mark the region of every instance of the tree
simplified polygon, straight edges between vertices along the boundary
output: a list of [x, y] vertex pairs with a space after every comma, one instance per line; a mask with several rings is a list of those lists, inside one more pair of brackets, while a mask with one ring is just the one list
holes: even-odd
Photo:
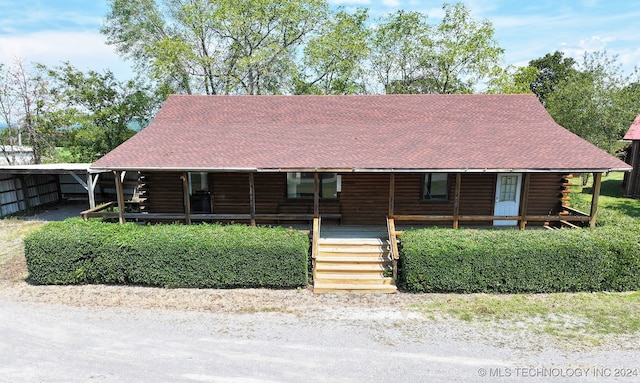
[[17, 117], [14, 116], [18, 101], [18, 96], [13, 90], [11, 78], [9, 74], [5, 69], [4, 64], [0, 64], [0, 106], [1, 120], [6, 127], [0, 133], [0, 149], [8, 164], [14, 164], [15, 158], [10, 155], [5, 146], [22, 146], [22, 133], [19, 124], [15, 123]]
[[424, 76], [422, 65], [423, 59], [432, 45], [430, 34], [431, 28], [427, 22], [427, 17], [418, 12], [408, 12], [400, 10], [378, 20], [377, 25], [373, 33], [371, 45], [372, 49], [370, 57], [371, 67], [375, 77], [381, 84], [386, 94], [399, 93], [419, 93], [420, 89], [418, 85], [419, 79]]
[[[29, 68], [21, 59], [16, 59], [12, 67], [6, 68], [0, 64], [0, 116], [7, 127], [6, 131], [0, 136], [0, 144], [21, 145], [23, 140], [21, 135], [26, 134], [26, 143], [32, 147], [35, 163], [41, 163], [52, 150], [51, 139], [54, 128], [54, 118], [52, 98], [48, 90], [46, 82], [39, 68]], [[11, 163], [11, 159], [3, 147], [3, 155]]]
[[439, 25], [431, 26], [426, 22], [427, 18], [420, 13], [399, 11], [382, 19], [374, 34], [373, 40], [372, 69], [387, 93], [472, 93], [481, 80], [490, 78], [499, 68], [503, 52], [493, 36], [494, 30], [492, 24], [486, 20], [479, 22], [472, 19], [469, 9], [460, 3], [454, 5], [444, 4], [445, 15]]
[[133, 59], [139, 71], [150, 73], [154, 79], [165, 85], [167, 91], [191, 93], [222, 94], [265, 94], [282, 92], [296, 71], [295, 65], [297, 50], [327, 17], [328, 8], [324, 0], [219, 0], [214, 2], [206, 0], [165, 0], [162, 7], [153, 0], [111, 0], [111, 9], [101, 30], [107, 37], [108, 43], [116, 46], [117, 51], [125, 57]]
[[546, 104], [547, 97], [553, 93], [560, 82], [577, 73], [575, 68], [576, 62], [574, 59], [569, 57], [565, 58], [562, 52], [557, 51], [552, 54], [546, 54], [544, 57], [530, 61], [529, 66], [534, 67], [538, 69], [538, 75], [531, 84], [531, 89], [542, 103]]
[[424, 93], [472, 93], [480, 80], [490, 77], [499, 67], [504, 51], [493, 37], [494, 31], [492, 24], [487, 20], [479, 22], [472, 19], [469, 9], [463, 3], [458, 3], [452, 6], [446, 3], [443, 7], [445, 15], [441, 22], [433, 32], [433, 45], [424, 61], [425, 72], [424, 85]]
[[487, 93], [510, 94], [523, 94], [532, 93], [531, 84], [535, 81], [539, 74], [539, 70], [535, 67], [532, 66], [520, 67], [509, 66], [501, 71], [488, 83]]
[[583, 61], [577, 70], [570, 72], [569, 76], [556, 83], [553, 91], [546, 96], [546, 105], [549, 112], [555, 120], [561, 125], [604, 150], [613, 154], [619, 147], [618, 142], [624, 134], [637, 114], [640, 106], [640, 87], [636, 86], [637, 80], [633, 76], [625, 75], [622, 71], [616, 56], [611, 57], [605, 52], [585, 53]]
[[57, 97], [57, 102], [62, 106], [59, 116], [59, 128], [65, 132], [67, 139], [65, 143], [76, 161], [92, 162], [134, 135], [136, 131], [132, 125], [142, 128], [148, 124], [160, 101], [151, 91], [149, 87], [136, 80], [122, 82], [117, 80], [111, 71], [100, 73], [94, 71], [82, 72], [66, 62], [63, 66], [47, 70], [52, 83], [51, 90]]
[[364, 62], [369, 53], [369, 47], [368, 42], [370, 33], [367, 25], [368, 13], [366, 9], [358, 9], [352, 14], [347, 13], [341, 8], [324, 24], [317, 35], [310, 39], [304, 49], [303, 67], [305, 71], [299, 74], [295, 86], [294, 93], [319, 94], [344, 94], [365, 93], [364, 79]]

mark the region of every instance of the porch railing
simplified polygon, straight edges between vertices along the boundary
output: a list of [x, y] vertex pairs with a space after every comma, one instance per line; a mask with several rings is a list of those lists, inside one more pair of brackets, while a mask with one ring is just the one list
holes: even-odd
[[397, 279], [398, 269], [399, 252], [398, 248], [397, 233], [395, 227], [395, 223], [394, 218], [387, 217], [387, 223], [388, 235], [390, 247], [392, 262], [393, 277], [394, 281]]
[[[208, 213], [157, 213], [141, 212], [131, 211], [126, 207], [130, 204], [125, 202], [125, 208], [124, 219], [129, 220], [162, 221], [182, 221], [186, 222], [195, 221], [249, 221], [253, 219], [260, 221], [313, 221], [315, 216], [311, 213], [302, 213], [298, 214], [292, 213], [285, 214], [277, 213], [272, 214], [268, 213], [245, 214], [237, 213], [230, 214]], [[81, 217], [86, 220], [90, 218], [119, 219], [119, 213], [117, 210], [117, 202], [111, 201], [84, 211], [80, 213]], [[333, 214], [322, 214], [323, 217], [340, 221], [343, 215], [337, 213]]]
[[452, 215], [394, 215], [393, 218], [398, 221], [432, 222], [445, 221], [455, 222], [456, 220], [460, 222], [478, 222], [501, 221], [514, 221], [537, 222], [577, 222], [581, 223], [586, 222], [590, 222], [591, 217], [587, 214], [576, 210], [566, 215], [547, 215], [505, 216], [483, 215], [462, 215], [455, 217]]

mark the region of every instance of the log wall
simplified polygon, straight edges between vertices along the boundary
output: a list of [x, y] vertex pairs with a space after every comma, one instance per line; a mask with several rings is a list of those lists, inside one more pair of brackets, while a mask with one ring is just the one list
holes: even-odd
[[[390, 173], [343, 173], [341, 189], [338, 199], [320, 199], [320, 214], [342, 214], [342, 224], [384, 224], [389, 211], [389, 195]], [[452, 216], [454, 207], [455, 175], [449, 175], [449, 199], [445, 201], [427, 201], [422, 199], [423, 174], [395, 174], [394, 215], [433, 215]], [[286, 173], [254, 173], [256, 214], [313, 214], [313, 199], [288, 199], [286, 193]], [[211, 193], [211, 214], [250, 214], [250, 185], [248, 173], [210, 173], [209, 178], [209, 189]], [[180, 213], [184, 212], [181, 173], [143, 173], [141, 190], [144, 200], [143, 211], [154, 213]], [[492, 215], [495, 197], [496, 173], [469, 173], [461, 176], [460, 202], [459, 215]], [[561, 208], [562, 174], [531, 173], [527, 214], [532, 215], [558, 214]], [[450, 220], [431, 224], [450, 225]], [[488, 222], [460, 223], [462, 224], [492, 224]]]
[[181, 173], [175, 172], [168, 173], [162, 172], [147, 172], [141, 174], [139, 190], [140, 190], [141, 208], [141, 212], [158, 213], [184, 213], [183, 196], [183, 190], [181, 178]]
[[344, 224], [385, 224], [385, 219], [388, 214], [389, 198], [389, 174], [346, 173], [342, 175], [342, 191], [339, 197], [342, 216], [342, 220]]
[[527, 215], [556, 215], [560, 213], [561, 209], [561, 202], [563, 187], [563, 174], [555, 173], [534, 173], [530, 175], [530, 182]]

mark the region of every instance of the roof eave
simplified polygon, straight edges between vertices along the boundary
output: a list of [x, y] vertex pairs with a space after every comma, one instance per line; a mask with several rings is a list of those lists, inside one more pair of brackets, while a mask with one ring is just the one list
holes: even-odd
[[632, 167], [598, 168], [442, 168], [438, 169], [430, 168], [334, 168], [312, 167], [263, 168], [255, 167], [193, 167], [189, 168], [175, 167], [104, 167], [90, 167], [89, 172], [122, 171], [141, 171], [156, 172], [160, 171], [175, 172], [274, 172], [278, 173], [287, 172], [324, 172], [347, 173], [580, 173], [595, 172], [599, 173], [606, 172], [624, 172], [631, 171]]

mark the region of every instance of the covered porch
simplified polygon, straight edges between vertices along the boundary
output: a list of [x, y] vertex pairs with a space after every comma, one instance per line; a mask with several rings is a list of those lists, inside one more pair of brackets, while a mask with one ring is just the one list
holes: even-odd
[[[327, 173], [317, 171], [313, 172], [312, 192], [307, 199], [296, 200], [271, 196], [279, 193], [271, 191], [267, 199], [265, 190], [273, 185], [278, 173], [254, 172], [235, 172], [233, 184], [226, 186], [224, 203], [214, 202], [216, 192], [208, 193], [207, 209], [193, 209], [194, 195], [189, 172], [179, 173], [173, 186], [173, 196], [161, 211], [142, 211], [136, 208], [141, 202], [126, 201], [123, 184], [126, 171], [114, 171], [115, 187], [117, 199], [81, 212], [84, 219], [101, 218], [117, 220], [121, 223], [128, 221], [163, 222], [183, 222], [187, 224], [204, 221], [243, 222], [253, 225], [264, 223], [270, 224], [305, 223], [310, 225], [313, 219], [321, 217], [334, 223], [384, 225], [384, 219], [388, 217], [401, 224], [435, 225], [452, 227], [485, 225], [512, 226], [524, 229], [529, 224], [540, 226], [596, 226], [602, 172], [593, 172], [593, 188], [590, 212], [581, 212], [569, 206], [572, 174], [557, 173], [557, 184], [542, 173], [529, 172], [513, 173], [446, 173], [446, 198], [439, 201], [409, 200], [407, 196], [420, 193], [419, 175], [435, 173], [382, 172], [378, 173], [337, 173], [341, 185], [335, 199], [322, 198], [320, 175]], [[508, 211], [493, 209], [493, 201], [502, 200], [501, 192], [510, 193], [512, 209]], [[495, 179], [501, 175], [512, 178], [517, 175], [518, 185], [510, 189], [502, 187]], [[540, 194], [547, 194], [544, 201], [540, 203]], [[473, 195], [482, 189], [484, 194]], [[163, 187], [170, 188], [163, 179]], [[492, 184], [487, 183], [487, 179], [494, 179]], [[152, 194], [146, 198], [159, 198]]]

